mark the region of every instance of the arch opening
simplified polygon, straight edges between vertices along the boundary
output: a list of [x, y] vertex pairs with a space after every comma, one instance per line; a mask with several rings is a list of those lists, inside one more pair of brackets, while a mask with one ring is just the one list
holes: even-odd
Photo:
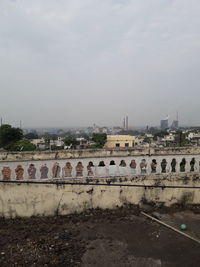
[[176, 171], [176, 165], [177, 163], [175, 157], [173, 160], [172, 158], [171, 167], [171, 172], [175, 173]]
[[120, 165], [118, 166], [122, 167], [126, 167], [126, 163], [125, 160], [121, 160]]
[[196, 164], [195, 158], [192, 158], [191, 162], [190, 160], [190, 172], [194, 172], [195, 170], [195, 162]]
[[83, 168], [82, 162], [78, 162], [76, 168], [76, 176], [78, 177], [82, 177], [83, 176], [83, 172], [84, 166]]
[[140, 164], [141, 174], [146, 174], [146, 172], [147, 164], [145, 159], [142, 159], [141, 163]]
[[110, 166], [112, 166], [116, 165], [114, 160], [111, 160], [110, 162]]
[[88, 164], [87, 169], [88, 173], [86, 174], [89, 176], [94, 176], [94, 173], [92, 167], [94, 167], [94, 165], [92, 161], [91, 160]]
[[98, 167], [105, 167], [105, 165], [104, 161], [100, 161]]
[[70, 162], [67, 162], [65, 166], [63, 167], [62, 172], [62, 176], [65, 177], [72, 177], [72, 167]]
[[161, 163], [161, 171], [162, 173], [166, 173], [167, 162], [166, 159], [163, 159]]
[[153, 158], [151, 165], [151, 171], [152, 173], [156, 173], [157, 163], [158, 162], [154, 159]]
[[186, 162], [185, 158], [183, 158], [180, 164], [180, 172], [185, 172], [185, 168]]

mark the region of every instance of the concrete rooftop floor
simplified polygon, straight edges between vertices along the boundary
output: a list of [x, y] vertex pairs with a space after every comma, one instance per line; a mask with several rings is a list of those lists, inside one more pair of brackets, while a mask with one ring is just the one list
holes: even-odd
[[[186, 238], [142, 216], [137, 208], [126, 208], [110, 211], [92, 210], [82, 214], [70, 215], [66, 216], [44, 217], [8, 220], [0, 219], [0, 266], [96, 266], [125, 266], [152, 267], [162, 266], [166, 267], [171, 266], [200, 266], [200, 244]], [[161, 220], [179, 229], [181, 224], [185, 223], [188, 228], [185, 232], [195, 237], [200, 239], [200, 214], [196, 214], [190, 210], [176, 211], [170, 212], [160, 211]], [[151, 210], [146, 212], [151, 214]]]

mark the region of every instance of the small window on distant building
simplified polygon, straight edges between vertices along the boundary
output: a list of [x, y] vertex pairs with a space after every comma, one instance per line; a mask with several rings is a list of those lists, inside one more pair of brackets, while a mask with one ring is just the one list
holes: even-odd
[[129, 143], [125, 143], [125, 147], [129, 147]]
[[120, 147], [120, 143], [116, 143], [116, 147]]

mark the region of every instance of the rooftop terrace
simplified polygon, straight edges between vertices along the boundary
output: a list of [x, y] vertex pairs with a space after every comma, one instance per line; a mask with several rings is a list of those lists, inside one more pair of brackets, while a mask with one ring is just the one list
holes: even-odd
[[[93, 210], [83, 214], [58, 217], [35, 217], [28, 219], [0, 220], [0, 266], [7, 266], [79, 266], [125, 266], [152, 267], [162, 266], [166, 267], [170, 266], [199, 266], [200, 261], [199, 244], [176, 233], [158, 224], [147, 219], [141, 215], [137, 207], [130, 207], [113, 211]], [[161, 216], [161, 220], [180, 229], [180, 224], [185, 223], [188, 228], [187, 233], [197, 238], [200, 238], [200, 231], [199, 227], [200, 219], [200, 215], [190, 210], [171, 209], [165, 210], [159, 210]], [[147, 212], [151, 214], [151, 207]], [[199, 208], [194, 211], [199, 213]]]

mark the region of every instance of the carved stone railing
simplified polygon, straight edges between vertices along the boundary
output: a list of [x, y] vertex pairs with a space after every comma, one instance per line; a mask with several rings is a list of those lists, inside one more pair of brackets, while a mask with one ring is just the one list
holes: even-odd
[[109, 152], [107, 157], [104, 149], [102, 157], [98, 150], [98, 154], [88, 152], [87, 157], [83, 157], [85, 152], [80, 156], [73, 157], [69, 156], [64, 159], [57, 157], [57, 159], [50, 159], [48, 158], [39, 160], [32, 157], [34, 159], [23, 160], [19, 156], [19, 160], [10, 161], [6, 158], [0, 161], [0, 180], [26, 180], [30, 179], [32, 180], [57, 179], [62, 178], [91, 177], [125, 176], [144, 175], [166, 173], [181, 173], [200, 172], [200, 156], [198, 153], [190, 154], [182, 154], [178, 153], [170, 154], [163, 153], [152, 155], [144, 155], [137, 153], [133, 154], [124, 152], [117, 154], [116, 151], [113, 152], [114, 156]]

